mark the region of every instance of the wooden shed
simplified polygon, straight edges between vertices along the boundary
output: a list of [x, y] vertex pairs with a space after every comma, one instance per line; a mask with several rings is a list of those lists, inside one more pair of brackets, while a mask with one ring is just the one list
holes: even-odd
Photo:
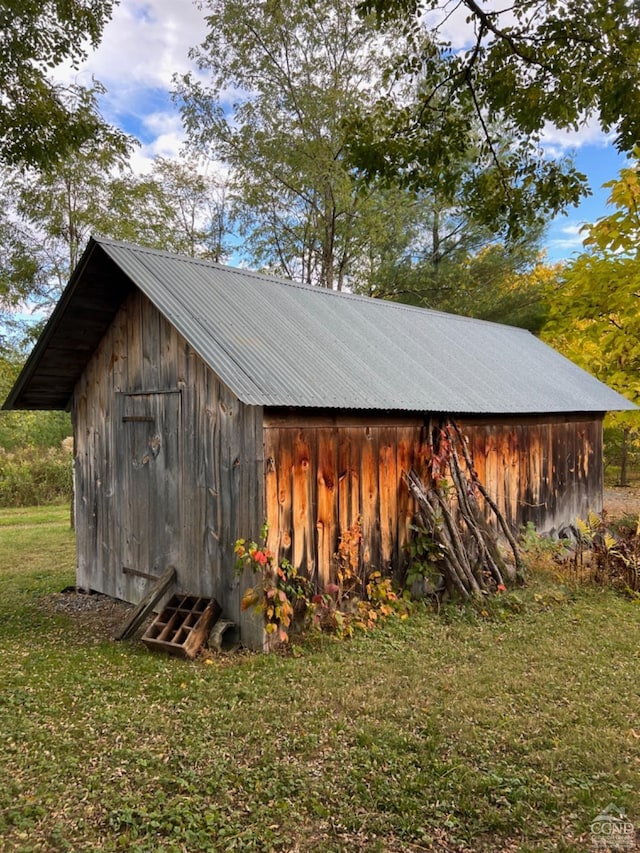
[[92, 239], [4, 406], [6, 408], [71, 409], [75, 442], [75, 504], [78, 586], [136, 603], [150, 582], [170, 565], [177, 567], [177, 592], [216, 597], [227, 617], [239, 623], [243, 644], [260, 649], [264, 641], [263, 627], [254, 616], [240, 613], [240, 597], [252, 578], [236, 575], [233, 545], [238, 537], [256, 537], [266, 518], [271, 547], [323, 586], [331, 578], [339, 534], [359, 519], [363, 529], [363, 564], [387, 572], [401, 572], [413, 509], [401, 472], [425, 464], [429, 420], [448, 414], [456, 418], [468, 433], [477, 471], [516, 531], [527, 520], [546, 532], [602, 506], [602, 420], [605, 412], [634, 406], [524, 330], [308, 286], [263, 275], [102, 239]]

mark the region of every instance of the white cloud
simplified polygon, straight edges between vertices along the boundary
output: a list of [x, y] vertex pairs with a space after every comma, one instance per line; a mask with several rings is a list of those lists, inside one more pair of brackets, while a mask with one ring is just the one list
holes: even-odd
[[178, 113], [162, 112], [160, 113], [152, 113], [144, 117], [143, 124], [148, 131], [149, 141], [135, 148], [130, 159], [133, 170], [137, 173], [145, 173], [150, 172], [154, 158], [160, 156], [165, 158], [174, 159], [178, 157], [184, 144], [184, 133]]
[[81, 76], [93, 75], [110, 90], [116, 87], [121, 97], [142, 88], [170, 89], [173, 73], [185, 73], [192, 65], [187, 52], [202, 41], [206, 33], [204, 13], [188, 0], [121, 0], [104, 30], [102, 41], [97, 50], [88, 57], [81, 70]]
[[[475, 44], [476, 34], [473, 26], [467, 19], [470, 15], [469, 8], [458, 0], [444, 0], [432, 9], [423, 16], [423, 23], [429, 30], [437, 29], [441, 38], [449, 42], [453, 50], [462, 55]], [[596, 118], [586, 121], [576, 130], [561, 130], [548, 123], [544, 127], [541, 140], [543, 148], [548, 157], [558, 158], [588, 146], [605, 148], [611, 146], [615, 133], [604, 133]], [[500, 12], [498, 23], [501, 28], [516, 24], [515, 6], [507, 6], [498, 0], [483, 0], [482, 7], [484, 12]]]
[[143, 143], [133, 154], [132, 165], [136, 171], [148, 172], [153, 156], [176, 157], [184, 141], [184, 134], [179, 115], [170, 100], [173, 75], [186, 73], [193, 65], [188, 55], [190, 49], [199, 45], [204, 40], [207, 30], [204, 14], [191, 0], [120, 0], [104, 30], [101, 43], [78, 70], [64, 64], [54, 70], [55, 77], [62, 83], [74, 82], [90, 86], [93, 77], [107, 89], [100, 99], [100, 108], [106, 120], [132, 134]]
[[585, 147], [610, 148], [614, 134], [604, 132], [596, 119], [588, 120], [576, 130], [562, 130], [549, 123], [545, 124], [542, 134], [541, 142], [545, 152], [550, 157], [557, 158]]
[[585, 223], [573, 220], [561, 227], [557, 227], [553, 229], [554, 233], [550, 235], [547, 241], [547, 247], [551, 255], [554, 256], [560, 252], [565, 256], [574, 251], [581, 251], [583, 248], [583, 242], [586, 236], [583, 231]]
[[437, 30], [441, 39], [451, 43], [453, 49], [461, 49], [469, 46], [473, 37], [473, 33], [465, 19], [469, 14], [468, 9], [462, 4], [458, 4], [454, 7], [446, 4], [426, 13], [422, 19], [425, 27], [429, 30]]
[[[457, 0], [448, 0], [437, 5], [435, 9], [429, 10], [423, 17], [423, 23], [430, 30], [437, 29], [441, 39], [450, 43], [454, 50], [465, 50], [475, 44], [477, 34], [476, 30], [467, 19], [471, 14], [469, 8]], [[500, 12], [498, 24], [502, 28], [512, 26], [516, 19], [511, 7], [503, 8], [504, 4], [495, 0], [483, 0], [482, 7], [484, 12]]]

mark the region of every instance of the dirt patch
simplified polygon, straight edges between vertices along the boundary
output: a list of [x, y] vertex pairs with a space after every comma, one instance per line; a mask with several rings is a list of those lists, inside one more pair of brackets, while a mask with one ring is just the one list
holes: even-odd
[[640, 515], [640, 486], [635, 485], [631, 487], [613, 487], [605, 489], [603, 499], [603, 507], [606, 514], [606, 518], [610, 520], [617, 519], [627, 516], [636, 516]]
[[[104, 642], [115, 642], [116, 635], [134, 609], [134, 605], [97, 593], [87, 593], [74, 587], [69, 587], [63, 591], [45, 596], [38, 603], [39, 609], [48, 614], [64, 614], [70, 618], [75, 640], [83, 644], [96, 644]], [[203, 658], [215, 659], [219, 663], [226, 665], [239, 656], [251, 655], [249, 651], [235, 646], [216, 652], [205, 647], [199, 655]], [[131, 639], [135, 641], [140, 639], [155, 617], [152, 613], [143, 622]]]
[[[96, 642], [115, 639], [115, 635], [133, 609], [133, 605], [96, 593], [88, 593], [77, 590], [74, 586], [60, 592], [45, 596], [39, 603], [40, 609], [53, 614], [64, 614], [72, 618], [74, 623], [84, 636]], [[140, 634], [145, 630], [146, 624], [140, 630]]]

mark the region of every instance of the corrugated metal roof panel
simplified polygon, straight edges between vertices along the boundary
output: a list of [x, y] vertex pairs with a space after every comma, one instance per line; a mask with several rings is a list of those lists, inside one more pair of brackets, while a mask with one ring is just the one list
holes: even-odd
[[198, 353], [244, 403], [257, 405], [427, 411], [486, 414], [622, 410], [635, 406], [522, 329], [303, 285], [251, 272], [101, 239], [96, 241], [177, 328]]

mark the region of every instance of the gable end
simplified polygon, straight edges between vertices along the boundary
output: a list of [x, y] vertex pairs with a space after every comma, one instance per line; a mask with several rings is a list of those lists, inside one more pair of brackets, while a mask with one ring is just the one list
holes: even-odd
[[2, 409], [68, 409], [74, 387], [127, 295], [136, 287], [104, 252], [99, 245], [91, 241], [68, 286], [50, 318], [11, 392], [4, 403]]

